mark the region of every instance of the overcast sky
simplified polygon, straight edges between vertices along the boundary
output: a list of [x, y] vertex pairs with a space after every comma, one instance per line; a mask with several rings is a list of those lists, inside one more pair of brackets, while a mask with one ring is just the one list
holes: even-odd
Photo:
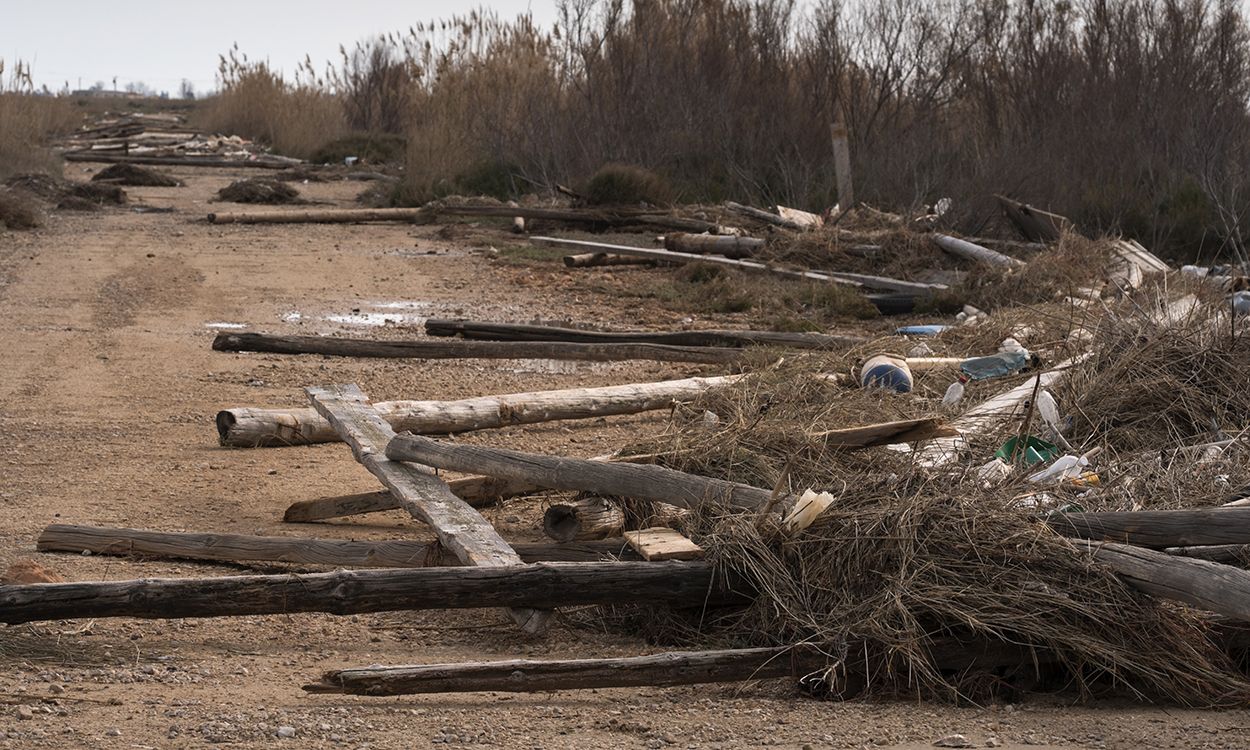
[[[290, 74], [307, 53], [317, 65], [337, 56], [337, 48], [382, 32], [402, 31], [416, 23], [466, 13], [484, 4], [467, 0], [219, 0], [197, 3], [162, 0], [133, 0], [117, 3], [77, 0], [0, 0], [0, 56], [9, 66], [14, 59], [31, 62], [36, 83], [59, 91], [67, 82], [71, 89], [88, 88], [98, 80], [111, 89], [114, 75], [119, 88], [132, 81], [142, 81], [155, 90], [175, 93], [182, 78], [191, 80], [199, 92], [214, 88], [218, 57], [235, 43], [251, 59], [268, 59], [272, 66]], [[506, 19], [530, 11], [538, 23], [547, 27], [554, 19], [554, 0], [493, 0], [485, 5]]]

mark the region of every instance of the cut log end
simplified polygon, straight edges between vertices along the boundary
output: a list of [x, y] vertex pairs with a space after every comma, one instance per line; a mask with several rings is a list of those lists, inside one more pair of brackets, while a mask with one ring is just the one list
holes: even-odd
[[599, 539], [619, 535], [624, 527], [624, 513], [618, 505], [602, 498], [593, 497], [583, 499], [571, 504], [559, 504], [550, 506], [544, 514], [543, 524], [544, 532], [551, 538], [558, 542]]
[[219, 443], [222, 447], [232, 445], [231, 432], [237, 423], [237, 419], [231, 410], [223, 410], [218, 412], [215, 418], [215, 422], [219, 438]]

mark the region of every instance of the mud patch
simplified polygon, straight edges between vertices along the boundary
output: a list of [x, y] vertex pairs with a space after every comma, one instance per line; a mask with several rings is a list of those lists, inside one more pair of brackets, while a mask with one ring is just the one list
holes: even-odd
[[110, 329], [132, 325], [141, 311], [166, 309], [190, 303], [204, 279], [202, 274], [177, 257], [158, 257], [140, 260], [106, 278], [98, 291], [95, 303], [94, 322], [99, 328]]

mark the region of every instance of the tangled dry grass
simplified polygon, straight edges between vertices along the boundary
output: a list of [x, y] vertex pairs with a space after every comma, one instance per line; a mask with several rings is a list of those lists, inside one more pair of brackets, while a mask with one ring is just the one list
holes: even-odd
[[299, 191], [284, 182], [270, 179], [252, 178], [237, 181], [219, 190], [216, 196], [216, 200], [229, 202], [258, 204], [287, 205], [300, 204], [305, 202], [300, 196]]
[[184, 184], [174, 177], [155, 170], [132, 164], [119, 163], [107, 166], [90, 178], [94, 182], [102, 182], [119, 185], [135, 186], [176, 187]]
[[[1244, 439], [1199, 462], [1185, 447], [1209, 439], [1213, 418], [1230, 438], [1239, 437], [1250, 405], [1237, 377], [1250, 363], [1250, 350], [1215, 305], [1168, 325], [1144, 301], [1155, 289], [1067, 322], [1096, 353], [1070, 373], [1070, 387], [1058, 393], [1065, 412], [1074, 416], [1068, 435], [1075, 445], [1108, 447], [1102, 487], [1045, 487], [1051, 506], [1021, 501], [1043, 489], [1026, 481], [1027, 467], [1018, 467], [1002, 482], [988, 487], [974, 470], [1003, 439], [1021, 431], [1019, 418], [972, 446], [975, 457], [940, 470], [923, 470], [909, 453], [881, 449], [851, 453], [831, 450], [818, 435], [826, 429], [933, 414], [936, 399], [859, 388], [809, 374], [815, 369], [837, 373], [853, 367], [856, 353], [786, 363], [704, 396], [675, 414], [668, 430], [656, 439], [625, 448], [671, 468], [798, 493], [808, 488], [832, 492], [838, 499], [813, 525], [794, 536], [755, 515], [706, 508], [687, 521], [684, 531], [703, 546], [723, 573], [760, 593], [749, 609], [686, 616], [641, 614], [641, 624], [656, 640], [747, 645], [818, 644], [834, 657], [822, 684], [834, 694], [910, 695], [951, 700], [979, 700], [1022, 684], [1074, 689], [1087, 697], [1112, 691], [1144, 699], [1203, 706], [1241, 704], [1250, 699], [1250, 685], [1203, 614], [1137, 593], [1083, 548], [1048, 529], [1045, 514], [1069, 502], [1091, 510], [1210, 506], [1250, 481]], [[1012, 658], [975, 664], [951, 658], [951, 644], [989, 644], [1012, 650]], [[700, 418], [705, 410], [718, 415], [715, 421]]]

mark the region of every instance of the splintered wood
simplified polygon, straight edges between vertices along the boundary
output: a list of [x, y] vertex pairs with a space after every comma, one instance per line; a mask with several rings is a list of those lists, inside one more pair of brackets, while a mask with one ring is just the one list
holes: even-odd
[[628, 544], [646, 561], [689, 560], [702, 559], [706, 553], [703, 549], [680, 533], [670, 528], [656, 527], [642, 530], [624, 532], [624, 536]]

